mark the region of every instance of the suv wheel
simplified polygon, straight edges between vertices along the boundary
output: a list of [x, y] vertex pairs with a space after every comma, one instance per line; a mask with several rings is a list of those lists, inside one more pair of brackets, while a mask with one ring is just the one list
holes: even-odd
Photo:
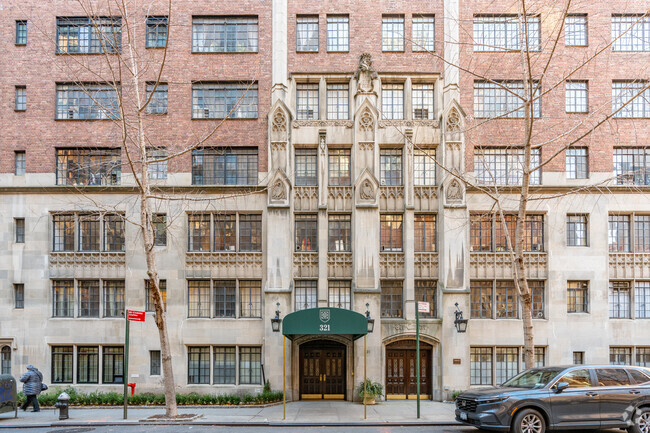
[[[512, 429], [513, 433], [545, 433], [546, 427], [544, 418], [538, 411], [531, 409], [526, 409], [517, 413], [514, 419]], [[643, 433], [650, 433], [650, 432], [643, 431]], [[649, 411], [648, 415], [650, 415]]]
[[645, 407], [637, 410], [633, 418], [633, 426], [628, 429], [628, 433], [650, 433], [650, 408]]

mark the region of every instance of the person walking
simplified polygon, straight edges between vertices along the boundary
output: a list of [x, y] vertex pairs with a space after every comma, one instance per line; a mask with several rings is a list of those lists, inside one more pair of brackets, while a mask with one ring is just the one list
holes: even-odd
[[30, 364], [27, 367], [27, 372], [23, 374], [20, 380], [23, 384], [23, 392], [27, 398], [25, 403], [20, 407], [24, 412], [31, 403], [33, 406], [33, 412], [39, 412], [40, 409], [37, 397], [41, 392], [42, 388], [43, 375], [37, 368]]

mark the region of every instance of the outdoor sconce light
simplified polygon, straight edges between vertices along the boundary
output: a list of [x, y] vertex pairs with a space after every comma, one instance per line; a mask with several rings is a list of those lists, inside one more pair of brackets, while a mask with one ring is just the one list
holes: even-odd
[[277, 309], [276, 307], [275, 317], [271, 319], [272, 331], [274, 332], [278, 332], [280, 331], [280, 327], [282, 320], [280, 317], [280, 312], [279, 310], [280, 302], [276, 303]]
[[468, 323], [468, 319], [463, 319], [463, 314], [462, 312], [459, 308], [458, 303], [455, 303], [456, 308], [455, 315], [455, 319], [454, 324], [456, 328], [458, 333], [465, 333], [467, 329]]
[[367, 325], [367, 329], [368, 333], [372, 333], [374, 329], [374, 319], [371, 318], [369, 310], [369, 303], [366, 303], [366, 309], [367, 307], [366, 313]]

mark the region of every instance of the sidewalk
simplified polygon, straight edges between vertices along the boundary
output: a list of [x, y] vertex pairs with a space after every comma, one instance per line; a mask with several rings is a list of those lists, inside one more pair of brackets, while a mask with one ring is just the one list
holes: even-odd
[[[203, 414], [202, 418], [186, 424], [233, 425], [343, 425], [376, 425], [399, 424], [448, 425], [458, 424], [454, 421], [454, 404], [448, 403], [421, 401], [421, 419], [416, 418], [416, 400], [400, 401], [394, 400], [367, 407], [367, 419], [363, 420], [363, 404], [340, 401], [302, 401], [286, 403], [286, 420], [283, 420], [283, 404], [264, 407], [179, 407], [179, 413]], [[13, 417], [13, 413], [0, 414], [0, 429], [27, 427], [47, 427], [77, 425], [105, 425], [138, 424], [147, 417], [165, 412], [163, 407], [150, 408], [141, 406], [128, 408], [128, 420], [123, 420], [123, 407], [96, 408], [70, 407], [70, 420], [58, 421], [58, 410], [43, 407], [40, 413], [24, 412], [19, 409], [17, 420]]]

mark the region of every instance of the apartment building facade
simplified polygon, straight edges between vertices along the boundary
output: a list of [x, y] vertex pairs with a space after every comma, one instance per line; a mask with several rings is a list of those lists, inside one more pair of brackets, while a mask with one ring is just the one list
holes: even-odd
[[[274, 389], [282, 386], [283, 333], [272, 331], [271, 319], [311, 309], [326, 311], [350, 310], [374, 318], [374, 331], [367, 334], [368, 377], [385, 385], [387, 398], [415, 398], [416, 302], [429, 302], [430, 313], [420, 313], [422, 395], [439, 401], [467, 387], [497, 384], [523, 369], [521, 313], [504, 226], [493, 198], [498, 197], [510, 233], [520, 197], [525, 120], [521, 103], [528, 82], [520, 47], [527, 44], [536, 98], [532, 109], [535, 170], [525, 230], [526, 269], [533, 297], [535, 361], [538, 365], [611, 362], [650, 365], [650, 339], [644, 331], [650, 314], [650, 169], [648, 79], [650, 5], [643, 1], [627, 2], [624, 9], [591, 1], [565, 11], [560, 4], [523, 12], [505, 1], [309, 2], [270, 0], [215, 5], [203, 2], [161, 2], [124, 14], [107, 7], [89, 14], [74, 1], [47, 9], [11, 1], [2, 12], [2, 49], [13, 60], [2, 66], [0, 151], [1, 249], [0, 272], [0, 348], [2, 371], [17, 375], [29, 363], [39, 366], [49, 384], [108, 390], [124, 382], [124, 308], [148, 311], [145, 323], [132, 323], [129, 376], [143, 390], [161, 389], [160, 350], [138, 220], [136, 180], [121, 140], [120, 101], [109, 81], [111, 55], [135, 59], [145, 99], [151, 97], [144, 119], [153, 163], [147, 177], [165, 199], [155, 200], [156, 254], [179, 390], [203, 393], [252, 392], [268, 380]], [[363, 373], [364, 345], [350, 335], [321, 332], [293, 335], [287, 349], [287, 397], [353, 399]], [[469, 321], [465, 334], [453, 322], [459, 309]]]

